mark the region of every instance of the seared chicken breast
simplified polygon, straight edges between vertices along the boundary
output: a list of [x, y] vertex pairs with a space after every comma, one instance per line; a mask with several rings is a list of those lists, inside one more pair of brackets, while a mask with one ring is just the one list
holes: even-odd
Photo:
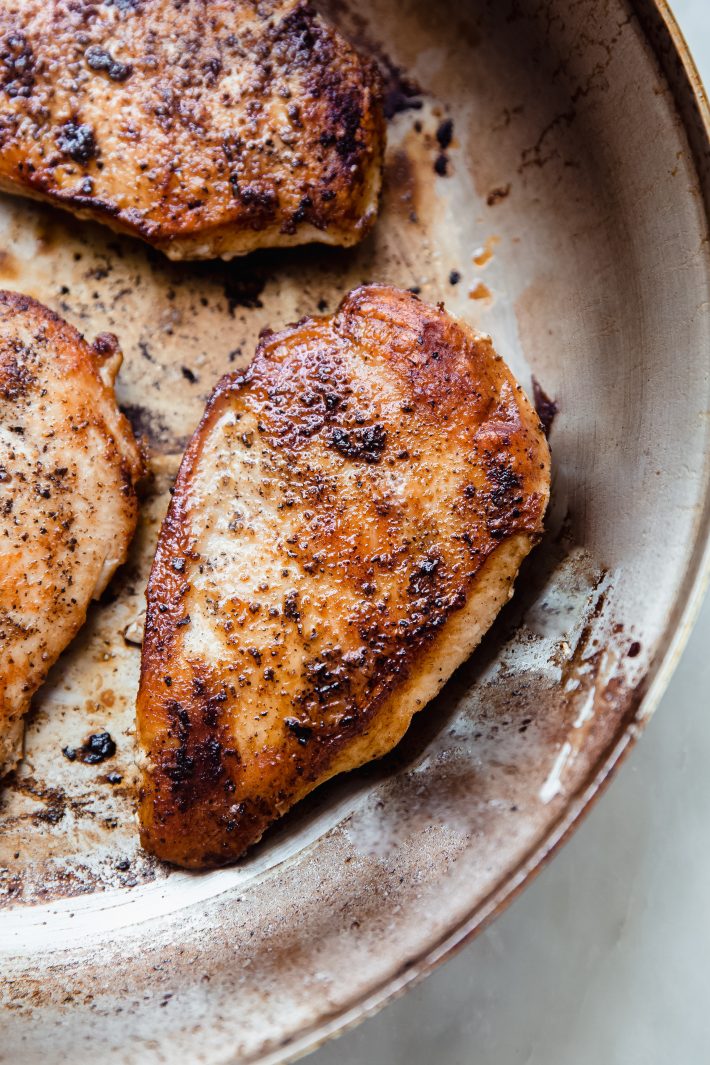
[[350, 293], [332, 317], [307, 319], [281, 333], [264, 335], [249, 370], [220, 381], [184, 456], [150, 576], [138, 706], [138, 731], [144, 764], [140, 814], [144, 846], [162, 858], [187, 867], [213, 866], [237, 858], [287, 809], [327, 778], [385, 754], [400, 740], [411, 720], [473, 649], [511, 594], [518, 566], [540, 536], [549, 492], [549, 451], [538, 416], [488, 339], [407, 292], [373, 285]]
[[0, 6], [0, 189], [46, 200], [150, 242], [174, 259], [232, 257], [258, 248], [316, 242], [352, 246], [368, 231], [376, 216], [384, 142], [378, 71], [302, 0], [24, 0], [4, 0]]
[[112, 385], [121, 360], [114, 336], [105, 333], [90, 347], [75, 329], [31, 298], [0, 291], [0, 776], [12, 769], [22, 754], [23, 718], [33, 695], [55, 661], [83, 624], [90, 599], [101, 594], [118, 565], [124, 560], [138, 518], [134, 485], [143, 466], [131, 429], [116, 404]]

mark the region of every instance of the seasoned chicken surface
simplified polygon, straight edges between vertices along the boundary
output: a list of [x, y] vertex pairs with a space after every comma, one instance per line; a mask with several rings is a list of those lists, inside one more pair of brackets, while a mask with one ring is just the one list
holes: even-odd
[[2, 0], [0, 7], [0, 188], [51, 202], [148, 241], [175, 259], [239, 256], [256, 248], [316, 242], [352, 246], [368, 231], [376, 216], [384, 142], [378, 71], [302, 0]]
[[83, 624], [90, 599], [99, 596], [125, 555], [136, 525], [137, 507], [134, 486], [143, 465], [129, 425], [114, 401], [113, 382], [121, 361], [114, 336], [105, 333], [90, 347], [74, 328], [31, 298], [0, 291], [0, 776], [12, 769], [22, 754], [23, 718], [32, 697], [59, 655]]
[[221, 379], [184, 456], [151, 573], [138, 709], [143, 778], [140, 812], [143, 844], [160, 857], [187, 867], [212, 866], [235, 859], [278, 817], [321, 782], [389, 751], [455, 668], [468, 656], [512, 592], [514, 577], [523, 558], [540, 536], [549, 490], [549, 452], [539, 419], [489, 340], [407, 292], [385, 287], [364, 287], [349, 294], [333, 317], [308, 319], [280, 333], [264, 335], [248, 371]]

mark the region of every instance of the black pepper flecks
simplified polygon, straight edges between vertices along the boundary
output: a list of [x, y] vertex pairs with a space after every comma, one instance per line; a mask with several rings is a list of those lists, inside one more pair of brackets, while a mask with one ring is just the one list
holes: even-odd
[[362, 460], [368, 463], [378, 463], [387, 443], [387, 434], [382, 424], [377, 424], [359, 429], [353, 429], [348, 431], [338, 428], [333, 429], [328, 443], [343, 456], [351, 459]]
[[126, 81], [131, 75], [133, 71], [132, 65], [121, 62], [113, 58], [109, 52], [99, 46], [90, 46], [85, 53], [85, 57], [87, 64], [92, 70], [105, 72], [111, 80], [119, 82]]
[[76, 162], [85, 165], [97, 155], [97, 147], [93, 131], [90, 126], [69, 121], [61, 129], [57, 137], [58, 148]]
[[295, 737], [298, 743], [302, 745], [306, 745], [310, 739], [313, 731], [312, 727], [302, 723], [294, 718], [285, 718], [284, 723], [289, 730]]

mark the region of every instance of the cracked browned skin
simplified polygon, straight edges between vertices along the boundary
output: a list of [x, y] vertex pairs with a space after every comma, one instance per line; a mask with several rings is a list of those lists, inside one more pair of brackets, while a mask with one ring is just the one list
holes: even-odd
[[0, 7], [0, 189], [43, 199], [143, 239], [177, 259], [240, 255], [259, 247], [284, 246], [312, 241], [352, 246], [368, 231], [376, 216], [385, 138], [378, 71], [302, 0], [105, 0], [6, 0]]
[[90, 600], [101, 594], [118, 565], [123, 562], [138, 519], [135, 484], [142, 471], [142, 462], [129, 424], [116, 405], [112, 384], [121, 362], [115, 336], [100, 334], [91, 348], [75, 329], [30, 297], [0, 291], [0, 689], [0, 776], [13, 768], [22, 753], [23, 719], [32, 697], [58, 656], [82, 626]]
[[140, 813], [144, 846], [163, 858], [191, 868], [221, 864], [240, 856], [276, 818], [323, 780], [388, 752], [455, 668], [466, 658], [509, 597], [520, 561], [540, 536], [549, 490], [549, 451], [538, 417], [489, 340], [405, 291], [371, 285], [349, 294], [333, 317], [306, 319], [278, 334], [266, 333], [247, 372], [220, 381], [185, 454], [162, 530], [147, 593], [148, 607], [138, 705], [138, 728], [144, 771]]

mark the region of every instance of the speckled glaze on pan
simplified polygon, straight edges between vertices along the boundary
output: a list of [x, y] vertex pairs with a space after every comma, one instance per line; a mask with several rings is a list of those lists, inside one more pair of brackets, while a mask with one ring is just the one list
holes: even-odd
[[[36, 700], [21, 769], [2, 794], [0, 848], [1, 1061], [83, 1062], [278, 1062], [296, 1056], [375, 1008], [443, 959], [503, 906], [561, 841], [598, 791], [651, 712], [683, 644], [706, 571], [710, 500], [708, 166], [707, 104], [687, 52], [666, 8], [643, 0], [440, 4], [370, 0], [349, 9], [332, 2], [327, 13], [390, 66], [390, 140], [382, 218], [364, 244], [347, 252], [318, 249], [259, 255], [239, 264], [172, 265], [141, 246], [35, 205], [4, 198], [0, 203], [0, 286], [26, 291], [65, 315], [89, 336], [110, 328], [120, 336], [126, 357], [117, 392], [135, 427], [149, 438], [153, 475], [132, 557]], [[522, 571], [515, 598], [467, 666], [460, 670], [390, 758], [319, 790], [272, 831], [241, 865], [205, 875], [171, 871], [140, 852], [133, 813], [135, 779], [132, 708], [137, 678], [143, 590], [154, 541], [181, 450], [217, 377], [249, 360], [259, 331], [336, 304], [345, 290], [372, 279], [413, 287], [494, 336], [497, 347], [527, 387], [533, 374], [559, 408], [551, 430], [554, 476], [547, 538]], [[61, 751], [106, 728], [118, 744], [115, 756], [95, 766], [67, 761]]]

